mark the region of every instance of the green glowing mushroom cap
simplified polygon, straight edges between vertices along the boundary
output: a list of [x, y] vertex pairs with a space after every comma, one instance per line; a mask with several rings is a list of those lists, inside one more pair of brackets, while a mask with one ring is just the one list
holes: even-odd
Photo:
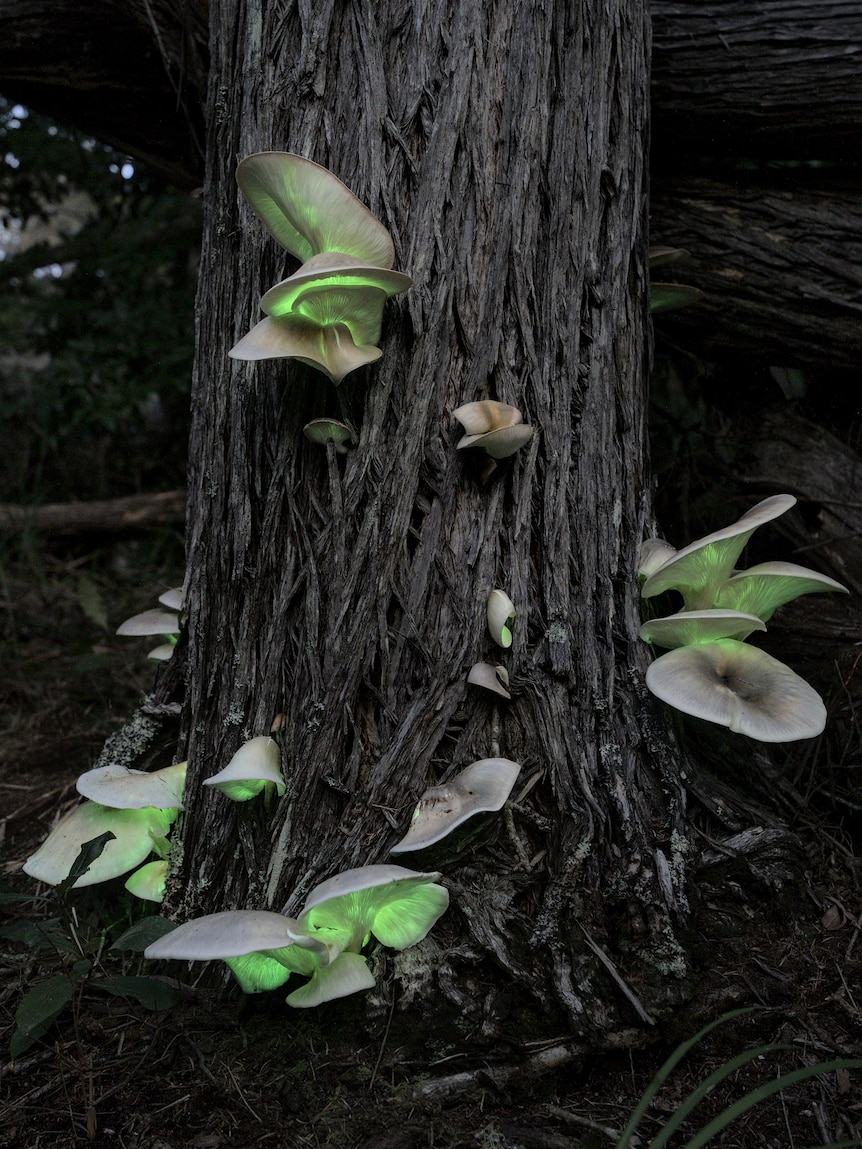
[[124, 621], [117, 629], [116, 634], [126, 636], [148, 636], [158, 634], [169, 634], [180, 633], [179, 616], [171, 611], [152, 609], [136, 615]]
[[742, 640], [755, 631], [765, 631], [766, 627], [763, 621], [756, 616], [732, 610], [710, 609], [697, 611], [682, 611], [668, 617], [650, 620], [643, 624], [640, 630], [640, 637], [645, 641], [661, 647], [673, 648], [700, 643], [707, 643], [726, 638]]
[[446, 909], [449, 901], [448, 891], [435, 883], [440, 873], [419, 873], [394, 865], [371, 865], [345, 871], [323, 882], [312, 890], [296, 923], [299, 930], [330, 944], [336, 950], [358, 952], [372, 934], [384, 945], [401, 950], [420, 942]]
[[515, 606], [504, 590], [498, 588], [491, 591], [487, 603], [487, 623], [489, 632], [495, 643], [504, 648], [510, 647], [513, 641], [510, 625], [515, 618], [516, 612]]
[[124, 809], [151, 807], [162, 809], [177, 809], [182, 807], [187, 766], [186, 762], [151, 772], [138, 771], [119, 765], [113, 764], [91, 770], [80, 776], [76, 784], [78, 790], [81, 795], [105, 806]]
[[135, 871], [125, 882], [125, 889], [140, 899], [161, 903], [164, 898], [168, 868], [168, 860], [154, 860]]
[[391, 848], [391, 854], [423, 849], [441, 840], [469, 818], [481, 812], [495, 812], [502, 808], [509, 796], [521, 769], [520, 764], [504, 758], [492, 758], [477, 761], [443, 785], [427, 789], [421, 797], [412, 817], [410, 828], [404, 838]]
[[92, 801], [86, 801], [62, 818], [43, 844], [24, 864], [23, 871], [32, 877], [56, 886], [67, 877], [84, 844], [109, 831], [116, 836], [107, 842], [101, 854], [74, 884], [74, 889], [106, 881], [125, 873], [141, 864], [153, 850], [154, 840], [165, 837], [177, 813], [176, 809], [162, 810], [151, 807], [128, 809], [111, 808]]
[[354, 433], [348, 425], [338, 420], [323, 418], [319, 418], [311, 421], [303, 427], [303, 434], [310, 441], [316, 444], [323, 445], [332, 442], [337, 453], [346, 454], [348, 449], [346, 444], [354, 441]]
[[322, 252], [342, 252], [383, 268], [390, 268], [394, 260], [394, 248], [388, 231], [347, 187], [333, 174], [316, 163], [294, 154], [281, 152], [261, 152], [246, 157], [238, 166], [236, 177], [243, 194], [274, 239], [303, 262]]
[[848, 589], [832, 578], [792, 563], [776, 561], [763, 563], [735, 574], [719, 587], [716, 596], [716, 606], [751, 613], [765, 621], [769, 619], [778, 607], [802, 595], [831, 591], [849, 593]]
[[349, 297], [368, 290], [383, 294], [384, 299], [407, 290], [413, 284], [410, 276], [390, 269], [372, 265], [341, 252], [325, 252], [313, 257], [303, 264], [298, 271], [268, 290], [261, 299], [261, 307], [266, 314], [277, 317], [294, 312], [310, 290], [332, 292], [342, 292]]
[[206, 786], [215, 786], [234, 801], [247, 801], [259, 794], [267, 786], [274, 787], [279, 797], [284, 794], [286, 788], [281, 769], [280, 751], [278, 745], [271, 737], [263, 735], [253, 738], [240, 747], [223, 770], [202, 782]]
[[782, 743], [817, 736], [825, 727], [826, 711], [821, 698], [811, 686], [784, 664], [758, 649], [732, 639], [681, 647], [663, 655], [649, 666], [645, 683], [656, 696], [677, 709], [764, 742]]
[[715, 604], [715, 597], [720, 585], [728, 579], [735, 563], [751, 535], [758, 527], [786, 512], [797, 502], [794, 496], [783, 494], [765, 499], [747, 512], [735, 523], [698, 540], [677, 552], [650, 574], [642, 586], [642, 597], [649, 598], [671, 589], [681, 591], [688, 610], [712, 608]]

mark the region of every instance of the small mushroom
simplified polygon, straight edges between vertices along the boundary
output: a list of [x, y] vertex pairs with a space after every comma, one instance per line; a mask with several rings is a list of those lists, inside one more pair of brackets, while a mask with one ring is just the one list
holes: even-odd
[[267, 735], [253, 738], [241, 746], [228, 763], [219, 773], [203, 781], [203, 785], [216, 787], [234, 801], [248, 801], [260, 793], [265, 787], [274, 788], [280, 798], [286, 789], [281, 769], [279, 745]]
[[811, 686], [784, 664], [759, 649], [731, 638], [714, 642], [681, 647], [659, 657], [647, 670], [646, 685], [657, 697], [679, 710], [765, 742], [780, 743], [813, 737], [821, 733], [825, 726], [826, 710], [821, 698]]
[[640, 590], [644, 598], [649, 598], [671, 589], [681, 591], [687, 610], [706, 609], [713, 607], [718, 589], [730, 576], [734, 565], [753, 532], [760, 526], [786, 512], [797, 502], [794, 496], [783, 494], [765, 499], [747, 512], [735, 523], [702, 538], [677, 551], [649, 575]]
[[147, 863], [132, 874], [124, 884], [126, 890], [141, 899], [161, 903], [164, 898], [168, 868], [168, 860], [160, 859]]
[[184, 762], [152, 772], [140, 771], [114, 764], [90, 770], [79, 777], [76, 784], [81, 795], [105, 806], [121, 809], [136, 809], [146, 807], [154, 807], [158, 809], [182, 809], [187, 763]]
[[494, 666], [484, 662], [477, 662], [471, 669], [468, 675], [468, 682], [488, 690], [510, 701], [511, 695], [508, 689], [509, 680], [508, 673], [502, 665]]
[[495, 589], [490, 592], [487, 604], [487, 623], [489, 632], [494, 641], [503, 648], [509, 648], [512, 644], [512, 634], [509, 628], [516, 615], [516, 609], [506, 592], [500, 589]]
[[832, 578], [792, 563], [776, 561], [763, 563], [736, 573], [719, 587], [715, 599], [715, 606], [747, 612], [767, 621], [778, 607], [804, 594], [833, 591], [849, 593], [848, 589]]
[[117, 629], [116, 634], [126, 636], [143, 636], [175, 634], [180, 632], [179, 616], [171, 611], [155, 609], [150, 609], [134, 616], [123, 622]]
[[470, 817], [482, 812], [495, 812], [502, 808], [510, 794], [521, 768], [519, 764], [504, 758], [493, 758], [477, 761], [442, 786], [430, 788], [423, 793], [413, 814], [410, 827], [406, 835], [389, 852], [399, 853], [423, 849], [441, 840]]
[[326, 168], [293, 153], [261, 152], [246, 157], [237, 168], [236, 178], [243, 195], [274, 238], [293, 255], [304, 261], [322, 252], [342, 252], [383, 268], [390, 268], [394, 260], [394, 248], [388, 231], [347, 187]]
[[172, 657], [176, 647], [175, 643], [167, 643], [161, 644], [148, 652], [147, 658], [156, 661], [167, 661]]
[[515, 407], [490, 400], [485, 400], [464, 405], [452, 412], [467, 432], [456, 444], [456, 449], [480, 448], [493, 459], [502, 459], [510, 456], [527, 443], [534, 433], [532, 427], [524, 424], [521, 412]]
[[638, 576], [642, 579], [646, 579], [673, 556], [678, 552], [671, 544], [660, 538], [651, 538], [644, 541], [641, 546], [638, 563]]
[[176, 809], [163, 810], [152, 807], [129, 809], [110, 808], [92, 801], [85, 801], [60, 820], [41, 847], [24, 864], [23, 869], [29, 876], [53, 885], [59, 884], [67, 877], [84, 844], [110, 830], [115, 837], [107, 842], [101, 854], [75, 882], [73, 888], [79, 888], [109, 880], [139, 866], [153, 850], [156, 841], [165, 837], [177, 813]]
[[322, 418], [318, 418], [310, 422], [303, 427], [303, 433], [307, 439], [316, 444], [325, 445], [331, 441], [334, 445], [337, 454], [346, 454], [348, 449], [346, 444], [354, 441], [353, 431], [344, 423], [337, 420]]
[[170, 610], [180, 612], [184, 606], [184, 592], [182, 587], [175, 587], [163, 592], [158, 599], [159, 603], [166, 607]]
[[708, 643], [727, 638], [743, 640], [754, 631], [766, 631], [765, 623], [756, 616], [732, 610], [710, 609], [698, 611], [682, 611], [668, 617], [649, 620], [640, 627], [640, 636], [644, 641], [661, 647], [674, 648], [701, 643]]

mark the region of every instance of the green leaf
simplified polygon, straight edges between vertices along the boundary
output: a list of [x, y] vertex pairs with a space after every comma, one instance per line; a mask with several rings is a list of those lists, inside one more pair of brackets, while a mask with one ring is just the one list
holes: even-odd
[[106, 631], [110, 630], [107, 614], [101, 595], [95, 583], [87, 575], [82, 573], [79, 577], [77, 587], [78, 602], [87, 618]]
[[174, 988], [158, 978], [145, 976], [121, 976], [102, 979], [91, 984], [115, 996], [130, 997], [138, 1001], [144, 1008], [155, 1011], [167, 1010], [174, 1007], [178, 996]]
[[157, 915], [151, 915], [140, 920], [123, 933], [113, 944], [110, 948], [114, 950], [128, 950], [136, 952], [143, 952], [149, 945], [177, 928], [177, 923], [171, 922]]
[[18, 1056], [26, 1050], [47, 1031], [71, 999], [75, 985], [75, 980], [64, 974], [58, 974], [37, 985], [24, 996], [15, 1014], [16, 1030], [10, 1043], [10, 1053], [13, 1058]]
[[64, 896], [76, 881], [85, 874], [90, 867], [102, 854], [108, 842], [115, 839], [116, 835], [110, 831], [106, 831], [95, 838], [83, 843], [77, 856], [71, 867], [68, 876], [56, 886], [58, 896]]

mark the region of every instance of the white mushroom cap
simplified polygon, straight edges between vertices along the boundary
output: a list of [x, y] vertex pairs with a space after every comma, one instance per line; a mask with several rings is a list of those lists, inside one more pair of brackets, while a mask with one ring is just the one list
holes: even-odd
[[716, 606], [753, 613], [766, 622], [778, 607], [802, 595], [830, 591], [849, 593], [848, 589], [832, 578], [792, 563], [776, 561], [763, 563], [736, 573], [719, 587], [716, 596]]
[[756, 616], [731, 610], [710, 609], [697, 611], [682, 611], [670, 616], [647, 621], [640, 629], [640, 637], [645, 641], [661, 647], [674, 648], [700, 643], [709, 643], [725, 638], [742, 640], [755, 631], [765, 631], [766, 627], [763, 621]]
[[410, 828], [404, 838], [391, 848], [391, 854], [423, 849], [441, 840], [470, 817], [481, 812], [493, 812], [501, 809], [510, 794], [521, 768], [519, 764], [504, 758], [493, 758], [477, 761], [442, 786], [430, 788], [421, 797], [412, 817]]
[[278, 950], [294, 945], [313, 950], [323, 962], [328, 960], [328, 947], [298, 931], [296, 920], [274, 912], [262, 910], [222, 911], [189, 921], [149, 945], [144, 952], [145, 958], [199, 960], [212, 960], [240, 956], [256, 952]]
[[309, 893], [303, 908], [303, 914], [315, 907], [333, 898], [347, 895], [396, 883], [409, 882], [434, 882], [442, 876], [439, 872], [421, 873], [400, 866], [388, 864], [376, 864], [351, 869], [342, 872], [322, 882]]
[[525, 424], [501, 428], [479, 436], [464, 436], [456, 446], [457, 450], [469, 447], [481, 448], [488, 456], [494, 459], [501, 459], [506, 458], [514, 454], [529, 441], [533, 434], [533, 428]]
[[277, 743], [267, 735], [254, 737], [240, 747], [223, 770], [202, 782], [206, 786], [215, 786], [234, 801], [246, 801], [256, 796], [267, 784], [274, 785], [279, 797], [284, 794], [286, 788], [281, 769], [280, 751]]
[[468, 682], [488, 690], [508, 700], [512, 699], [508, 688], [508, 674], [504, 666], [493, 666], [484, 662], [477, 662], [471, 669], [468, 675]]
[[[349, 329], [342, 323], [324, 326], [297, 316], [290, 315], [279, 319], [267, 317], [262, 320], [236, 344], [228, 352], [231, 358], [247, 361], [255, 361], [272, 358], [293, 358], [323, 372], [333, 383], [338, 384], [348, 374], [379, 359], [383, 352], [376, 346], [355, 343]], [[379, 332], [379, 316], [376, 327]]]
[[176, 648], [174, 643], [164, 643], [150, 650], [147, 655], [148, 659], [159, 661], [166, 661], [173, 657], [173, 654]]
[[371, 973], [366, 960], [362, 955], [351, 952], [342, 952], [333, 962], [315, 971], [310, 980], [287, 996], [286, 1003], [295, 1008], [309, 1008], [371, 988], [376, 984], [374, 977]]
[[293, 153], [263, 152], [248, 156], [238, 166], [236, 178], [245, 198], [276, 240], [303, 262], [322, 252], [343, 252], [384, 268], [390, 268], [394, 260], [394, 248], [388, 231], [347, 187], [334, 174], [317, 164]]
[[[510, 405], [491, 400], [484, 400], [466, 404], [453, 411], [453, 415], [462, 425], [467, 437], [473, 438], [501, 428], [514, 426], [523, 422], [523, 416], [518, 409]], [[462, 439], [460, 445], [469, 445]]]
[[181, 611], [184, 606], [184, 592], [182, 587], [175, 587], [163, 592], [158, 599], [159, 603], [173, 611]]
[[712, 643], [681, 647], [661, 656], [647, 669], [646, 684], [657, 697], [685, 713], [719, 724], [763, 742], [781, 743], [817, 736], [825, 728], [826, 710], [821, 698], [811, 686], [784, 664], [758, 649], [730, 638]]
[[172, 634], [180, 632], [179, 618], [177, 614], [169, 611], [155, 609], [151, 609], [136, 615], [123, 622], [117, 629], [116, 634], [126, 636], [147, 636], [159, 634]]
[[677, 553], [676, 548], [666, 541], [659, 538], [649, 538], [642, 543], [640, 550], [638, 566], [638, 573], [639, 577], [646, 579], [673, 556]]
[[643, 598], [649, 598], [671, 589], [679, 590], [683, 594], [687, 610], [712, 608], [718, 587], [728, 579], [735, 563], [753, 532], [760, 526], [786, 512], [797, 502], [794, 496], [783, 494], [765, 499], [747, 512], [735, 523], [700, 539], [679, 550], [648, 577], [642, 588]]
[[155, 839], [165, 837], [177, 812], [149, 807], [138, 809], [119, 809], [107, 807], [87, 800], [61, 819], [41, 847], [25, 863], [22, 870], [30, 876], [53, 885], [59, 884], [67, 877], [84, 844], [110, 830], [115, 837], [107, 842], [101, 854], [83, 875], [75, 881], [73, 888], [79, 888], [105, 881], [125, 873], [141, 864], [152, 851]]
[[151, 772], [140, 771], [114, 764], [90, 770], [79, 777], [76, 784], [79, 794], [105, 806], [121, 809], [136, 809], [153, 806], [158, 809], [177, 809], [182, 807], [187, 766], [185, 762]]
[[502, 589], [497, 588], [491, 591], [487, 603], [487, 623], [489, 632], [495, 643], [504, 648], [512, 646], [512, 635], [508, 625], [513, 621], [517, 611], [511, 599]]

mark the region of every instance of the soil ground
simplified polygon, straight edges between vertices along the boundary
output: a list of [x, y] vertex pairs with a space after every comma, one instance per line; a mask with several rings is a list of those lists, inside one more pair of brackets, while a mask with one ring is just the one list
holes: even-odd
[[[151, 539], [87, 554], [10, 553], [3, 567], [4, 635], [8, 653], [0, 668], [3, 734], [0, 761], [5, 936], [0, 937], [0, 1146], [15, 1149], [60, 1149], [79, 1145], [147, 1149], [283, 1146], [325, 1149], [570, 1149], [615, 1145], [638, 1099], [672, 1048], [733, 1007], [755, 1007], [711, 1031], [673, 1072], [650, 1106], [631, 1146], [647, 1146], [681, 1102], [710, 1072], [748, 1048], [775, 1043], [783, 1048], [755, 1057], [711, 1091], [684, 1127], [689, 1136], [726, 1106], [777, 1075], [819, 1061], [862, 1055], [862, 915], [858, 807], [852, 799], [826, 800], [836, 763], [853, 765], [858, 755], [855, 661], [843, 668], [845, 690], [829, 725], [836, 749], [814, 756], [801, 752], [781, 764], [781, 811], [799, 841], [799, 865], [783, 891], [764, 879], [755, 857], [740, 870], [720, 863], [701, 871], [688, 941], [698, 969], [698, 991], [684, 1012], [653, 1030], [633, 1027], [605, 1050], [582, 1049], [563, 1031], [536, 1042], [522, 1039], [514, 1007], [493, 1042], [452, 1019], [434, 1027], [432, 1042], [412, 1007], [400, 1000], [387, 955], [378, 953], [378, 989], [304, 1014], [284, 1006], [282, 991], [243, 1000], [237, 989], [178, 983], [174, 1007], [158, 1012], [99, 988], [105, 977], [144, 972], [140, 958], [108, 947], [132, 920], [121, 888], [80, 890], [70, 898], [73, 953], [12, 939], [30, 924], [42, 929], [57, 912], [56, 898], [34, 896], [34, 882], [20, 874], [20, 864], [45, 836], [55, 818], [75, 802], [74, 779], [97, 758], [105, 737], [127, 719], [153, 679], [145, 640], [116, 639], [112, 631], [122, 618], [150, 606], [159, 592], [180, 580], [177, 539], [154, 547]], [[803, 1081], [751, 1109], [710, 1144], [741, 1149], [808, 1149], [835, 1141], [862, 1143], [862, 1072], [840, 1069]], [[84, 954], [94, 963], [53, 1026], [15, 1059], [7, 1054], [21, 999], [35, 985], [70, 968]]]

